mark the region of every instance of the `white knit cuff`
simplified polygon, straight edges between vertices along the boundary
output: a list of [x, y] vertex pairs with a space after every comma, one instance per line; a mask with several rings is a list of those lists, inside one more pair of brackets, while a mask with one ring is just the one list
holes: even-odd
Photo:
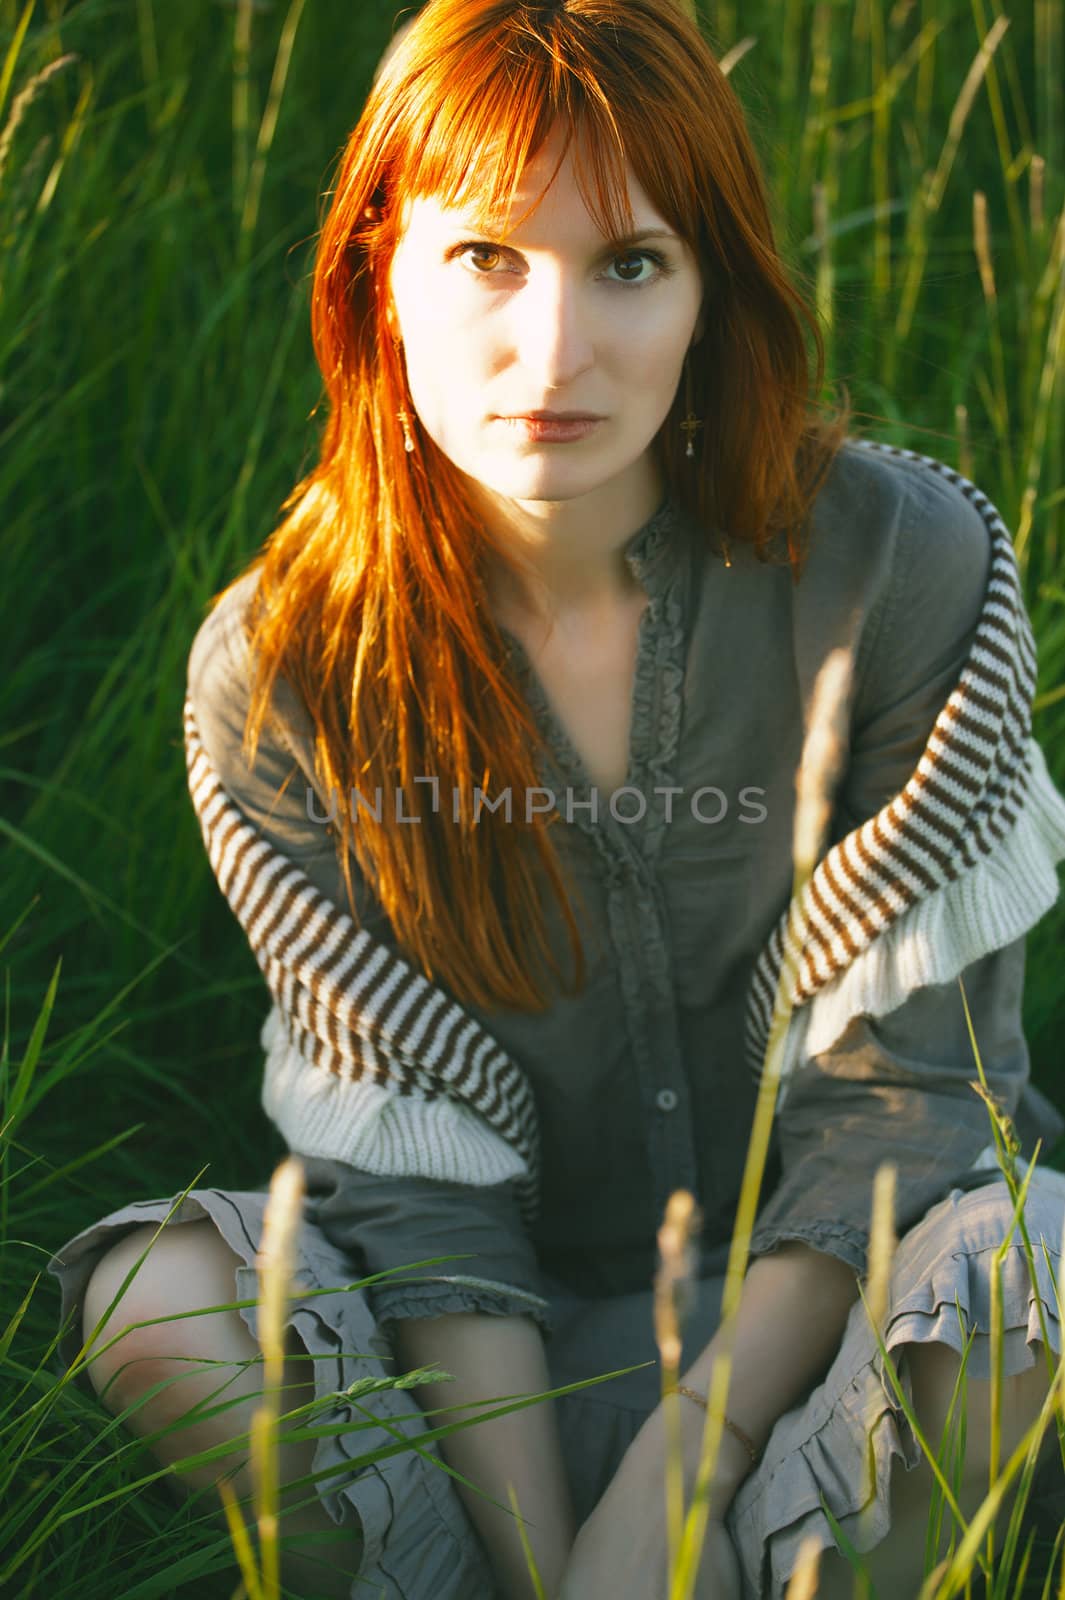
[[915, 989], [951, 982], [973, 962], [1011, 943], [1034, 926], [1059, 899], [1056, 864], [1065, 857], [1065, 800], [1051, 781], [1039, 742], [1028, 739], [1031, 778], [1023, 807], [1014, 825], [992, 851], [961, 876], [915, 903], [806, 1004], [792, 1012], [784, 1048], [778, 1106], [784, 1103], [788, 1077], [803, 1061], [833, 1048], [854, 1016], [880, 1017], [898, 1008]]
[[276, 1005], [268, 1014], [260, 1034], [265, 1056], [261, 1101], [266, 1114], [278, 1128], [290, 1150], [301, 1155], [339, 1160], [381, 1176], [418, 1176], [479, 1186], [495, 1185], [528, 1173], [527, 1162], [474, 1109], [444, 1094], [430, 1101], [367, 1081], [341, 1077], [308, 1061], [290, 1041]]

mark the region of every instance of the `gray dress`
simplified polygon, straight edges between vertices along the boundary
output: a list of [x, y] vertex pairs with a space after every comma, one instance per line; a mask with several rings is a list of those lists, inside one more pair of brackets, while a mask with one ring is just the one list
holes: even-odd
[[[753, 962], [790, 893], [792, 808], [809, 684], [833, 630], [858, 626], [849, 754], [830, 826], [835, 843], [905, 785], [964, 663], [985, 592], [990, 544], [981, 516], [952, 483], [918, 462], [845, 448], [816, 501], [810, 556], [801, 581], [734, 546], [731, 568], [706, 552], [698, 527], [668, 499], [626, 545], [626, 559], [651, 602], [641, 619], [626, 792], [597, 796], [518, 639], [506, 634], [513, 668], [549, 743], [543, 778], [563, 819], [555, 829], [589, 959], [588, 985], [540, 1014], [466, 1006], [527, 1073], [538, 1110], [543, 1168], [539, 1219], [523, 1226], [513, 1181], [479, 1188], [423, 1175], [371, 1173], [303, 1149], [308, 1191], [300, 1250], [306, 1289], [337, 1289], [371, 1273], [400, 1269], [371, 1287], [294, 1300], [290, 1317], [315, 1361], [320, 1395], [395, 1369], [388, 1329], [396, 1319], [470, 1310], [531, 1316], [543, 1332], [554, 1386], [644, 1362], [641, 1369], [555, 1401], [577, 1517], [589, 1515], [661, 1391], [650, 1303], [657, 1231], [670, 1192], [690, 1188], [703, 1210], [698, 1301], [685, 1332], [684, 1365], [713, 1337], [757, 1086], [743, 1063], [744, 1003]], [[751, 1256], [796, 1238], [865, 1272], [873, 1172], [884, 1158], [896, 1162], [899, 1235], [886, 1344], [939, 1339], [961, 1349], [955, 1299], [978, 1332], [969, 1372], [987, 1376], [988, 1256], [1008, 1228], [1008, 1188], [982, 1161], [991, 1139], [987, 1111], [968, 1086], [975, 1072], [961, 997], [956, 983], [917, 989], [885, 1017], [856, 1016], [831, 1050], [803, 1062], [777, 1118]], [[820, 1495], [861, 1550], [887, 1532], [892, 1456], [914, 1465], [920, 1452], [883, 1376], [877, 1347], [857, 1302], [831, 1369], [774, 1427], [761, 1462], [738, 1490], [728, 1515], [744, 1573], [745, 1597], [781, 1597], [806, 1533], [834, 1544]], [[204, 621], [191, 648], [188, 687], [204, 747], [234, 803], [337, 906], [346, 900], [314, 761], [308, 717], [283, 681], [252, 772], [240, 756], [250, 672], [241, 619], [256, 576], [250, 573]], [[314, 1465], [335, 1470], [319, 1487], [331, 1516], [363, 1532], [362, 1592], [419, 1600], [494, 1594], [493, 1578], [464, 1509], [430, 1446], [360, 1467], [358, 1456], [393, 1437], [383, 1428], [322, 1439]], [[1024, 937], [977, 959], [962, 974], [990, 1087], [1016, 1120], [1024, 1155], [1053, 1146], [1065, 1122], [1031, 1083], [1021, 1020]], [[238, 1294], [253, 1298], [263, 1190], [193, 1190], [169, 1224], [209, 1215], [243, 1262]], [[63, 1245], [50, 1262], [70, 1314], [100, 1253], [134, 1223], [163, 1220], [173, 1199], [135, 1199]], [[1006, 1254], [1006, 1373], [1041, 1357], [1038, 1312], [1019, 1245]], [[1065, 1176], [1037, 1170], [1028, 1204], [1029, 1229], [1058, 1258], [1065, 1219]], [[426, 1426], [410, 1392], [375, 1394], [370, 1410], [416, 1439]], [[397, 947], [393, 928], [352, 860], [361, 921], [375, 937]], [[568, 949], [563, 922], [547, 897], [548, 931], [565, 970]], [[1060, 1461], [1039, 1490], [1065, 1514]], [[1053, 1338], [1058, 1330], [1050, 1275], [1037, 1286]], [[407, 1264], [448, 1253], [467, 1257], [419, 1274]], [[78, 1349], [77, 1326], [63, 1342], [67, 1359]]]

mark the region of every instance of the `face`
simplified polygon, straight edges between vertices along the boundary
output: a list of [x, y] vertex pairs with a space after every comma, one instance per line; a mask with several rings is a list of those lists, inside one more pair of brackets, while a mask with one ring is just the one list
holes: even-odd
[[[629, 167], [627, 172], [635, 232], [656, 229], [665, 234], [611, 249], [583, 203], [574, 175], [571, 151], [536, 211], [501, 245], [460, 210], [446, 211], [432, 198], [407, 202], [389, 280], [392, 330], [401, 338], [410, 394], [420, 425], [457, 467], [499, 499], [529, 506], [588, 497], [610, 485], [613, 499], [648, 471], [651, 444], [675, 398], [687, 350], [702, 333], [703, 286], [697, 258], [655, 210]], [[576, 442], [552, 442], [534, 437], [514, 416], [532, 410], [589, 412], [602, 419]], [[557, 132], [526, 170], [512, 216], [519, 217], [544, 189], [560, 153], [561, 135]]]

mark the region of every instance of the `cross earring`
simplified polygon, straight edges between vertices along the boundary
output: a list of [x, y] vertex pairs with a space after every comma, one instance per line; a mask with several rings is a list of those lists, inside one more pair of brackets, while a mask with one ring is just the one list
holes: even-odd
[[694, 415], [692, 400], [692, 384], [689, 357], [686, 353], [685, 360], [685, 368], [687, 415], [680, 425], [687, 438], [687, 444], [685, 454], [687, 458], [694, 458], [695, 453], [693, 443], [693, 437], [696, 431], [703, 426], [702, 420]]
[[[680, 425], [687, 438], [685, 457], [692, 459], [695, 455], [693, 440], [694, 435], [703, 425], [702, 420], [695, 416], [693, 409], [691, 372], [689, 356], [690, 352], [685, 355], [685, 370], [687, 415]], [[720, 535], [723, 551], [724, 565], [729, 568], [732, 564], [729, 543], [723, 531]]]

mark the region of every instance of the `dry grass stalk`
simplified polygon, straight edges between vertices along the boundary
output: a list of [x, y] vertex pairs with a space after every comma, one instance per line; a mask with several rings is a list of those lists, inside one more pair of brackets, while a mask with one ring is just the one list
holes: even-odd
[[256, 1266], [259, 1282], [258, 1337], [263, 1353], [263, 1401], [253, 1414], [250, 1431], [253, 1495], [262, 1572], [257, 1569], [231, 1486], [220, 1478], [218, 1486], [250, 1600], [280, 1600], [280, 1559], [278, 1543], [278, 1428], [285, 1359], [285, 1323], [299, 1228], [303, 1213], [304, 1169], [298, 1158], [287, 1157], [272, 1174]]
[[[897, 1244], [894, 1222], [897, 1167], [893, 1162], [885, 1161], [879, 1165], [874, 1176], [865, 1292], [863, 1297], [867, 1316], [879, 1339], [885, 1338], [891, 1276]], [[855, 1575], [855, 1595], [869, 1594], [869, 1579], [864, 1571]], [[875, 1492], [863, 1514], [862, 1523], [869, 1524], [876, 1509]]]
[[827, 655], [818, 673], [813, 692], [809, 724], [796, 777], [797, 798], [793, 838], [793, 858], [797, 879], [805, 880], [819, 860], [823, 838], [831, 815], [834, 792], [847, 748], [848, 712], [854, 653], [846, 647], [838, 647]]
[[968, 407], [960, 402], [955, 405], [954, 410], [959, 469], [964, 476], [971, 478], [973, 474], [973, 463], [968, 416]]
[[675, 1368], [679, 1364], [682, 1346], [681, 1331], [694, 1301], [695, 1241], [702, 1227], [702, 1215], [691, 1193], [680, 1188], [669, 1197], [664, 1220], [657, 1234], [659, 1262], [654, 1281], [654, 1310], [656, 1339], [664, 1366]]
[[0, 135], [0, 180], [3, 176], [12, 144], [20, 123], [33, 100], [44, 85], [60, 70], [81, 58], [75, 53], [68, 52], [48, 63], [28, 80], [13, 101], [8, 118]]
[[256, 1492], [256, 1514], [266, 1600], [273, 1600], [280, 1592], [279, 1550], [277, 1540], [278, 1471], [277, 1434], [285, 1356], [285, 1325], [298, 1229], [302, 1218], [304, 1187], [303, 1165], [297, 1158], [289, 1157], [274, 1171], [264, 1217], [262, 1239], [256, 1263], [259, 1280], [259, 1337], [264, 1355], [264, 1398], [252, 1421], [252, 1469]]
[[973, 220], [974, 250], [977, 258], [983, 292], [987, 301], [996, 299], [996, 288], [991, 255], [986, 196], [982, 191], [976, 190], [973, 195]]
[[897, 1242], [894, 1224], [897, 1169], [893, 1162], [885, 1161], [878, 1168], [874, 1177], [867, 1277], [866, 1305], [870, 1319], [883, 1333], [888, 1304], [890, 1282]]
[[[720, 1345], [711, 1375], [701, 1457], [677, 1561], [675, 1581], [680, 1600], [686, 1600], [692, 1590], [710, 1508], [710, 1486], [720, 1443], [731, 1371], [735, 1324], [748, 1262], [751, 1236], [771, 1137], [800, 951], [795, 941], [786, 937], [776, 992], [726, 1270], [718, 1337]], [[793, 837], [793, 899], [798, 903], [818, 857], [832, 807], [835, 788], [848, 745], [849, 700], [853, 676], [854, 650], [845, 646], [829, 651], [817, 675], [796, 783], [797, 799]], [[677, 1498], [669, 1486], [681, 1470], [674, 1458], [674, 1443], [679, 1458], [679, 1417], [670, 1425], [670, 1407], [678, 1403], [676, 1397], [663, 1406], [667, 1431], [667, 1505], [672, 1518]], [[673, 1589], [674, 1534], [670, 1524], [671, 1593]]]
[[671, 1591], [682, 1540], [684, 1520], [683, 1475], [680, 1408], [682, 1397], [674, 1391], [682, 1352], [682, 1330], [694, 1302], [696, 1267], [694, 1241], [702, 1229], [702, 1213], [690, 1191], [680, 1189], [670, 1194], [664, 1220], [658, 1231], [659, 1264], [654, 1278], [654, 1313], [655, 1335], [661, 1358], [662, 1406], [667, 1445], [665, 1481], [669, 1580]]
[[267, 1388], [281, 1383], [284, 1361], [284, 1326], [297, 1237], [302, 1215], [304, 1176], [302, 1163], [296, 1158], [288, 1157], [277, 1168], [272, 1177], [265, 1211], [261, 1244], [256, 1260], [260, 1294], [259, 1307], [259, 1337], [264, 1355], [264, 1377]]
[[1040, 233], [1044, 226], [1045, 160], [1041, 155], [1032, 154], [1029, 171], [1029, 196], [1031, 225], [1033, 232]]
[[818, 1593], [821, 1546], [816, 1536], [811, 1534], [806, 1536], [800, 1545], [796, 1566], [789, 1581], [785, 1595], [785, 1600], [811, 1600]]

